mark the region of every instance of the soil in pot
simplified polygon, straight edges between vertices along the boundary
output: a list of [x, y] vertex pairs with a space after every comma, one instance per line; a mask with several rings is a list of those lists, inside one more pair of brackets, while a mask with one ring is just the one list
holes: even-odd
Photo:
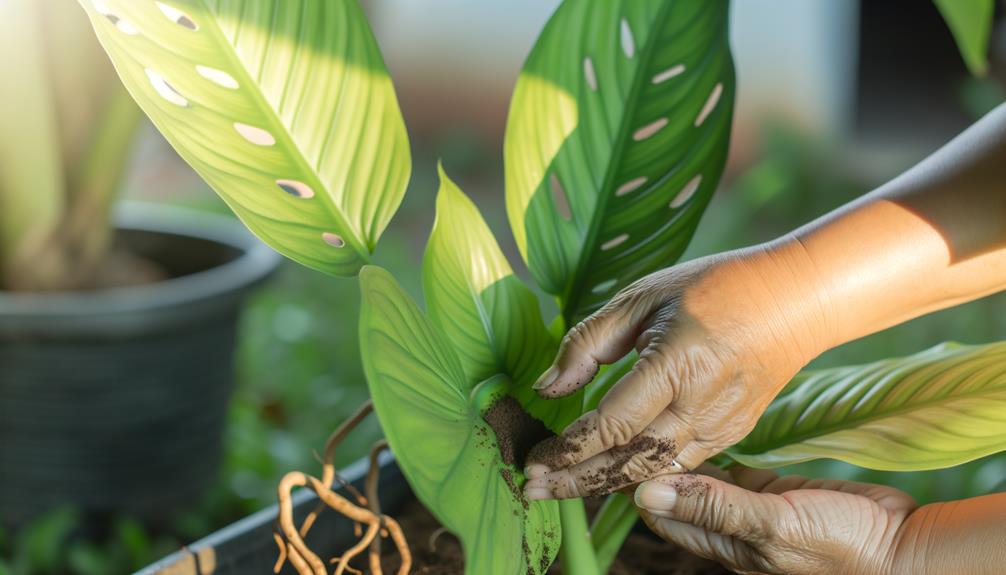
[[[461, 545], [456, 537], [443, 529], [434, 517], [415, 499], [396, 516], [410, 543], [414, 561], [411, 573], [415, 575], [464, 575], [464, 563]], [[631, 533], [609, 571], [610, 575], [728, 575], [732, 573], [716, 563], [696, 557], [667, 543], [641, 533]], [[383, 545], [382, 550], [382, 568], [384, 573], [395, 573], [401, 561], [392, 545]], [[353, 566], [367, 574], [366, 554], [354, 561]], [[558, 565], [554, 565], [548, 573], [558, 575], [563, 573]]]

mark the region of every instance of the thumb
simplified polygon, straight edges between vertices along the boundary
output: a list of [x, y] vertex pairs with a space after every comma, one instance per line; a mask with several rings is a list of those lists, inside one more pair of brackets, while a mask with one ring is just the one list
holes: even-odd
[[688, 474], [662, 476], [653, 480], [642, 483], [635, 492], [636, 505], [654, 516], [692, 525], [716, 534], [750, 541], [771, 537], [775, 531], [775, 527], [788, 518], [789, 509], [778, 495], [753, 492], [710, 477]]
[[605, 307], [576, 325], [563, 338], [556, 358], [550, 368], [543, 373], [533, 387], [541, 396], [554, 398], [570, 394], [590, 382], [596, 374], [601, 364], [613, 363], [631, 351], [635, 345], [637, 325], [617, 308]]

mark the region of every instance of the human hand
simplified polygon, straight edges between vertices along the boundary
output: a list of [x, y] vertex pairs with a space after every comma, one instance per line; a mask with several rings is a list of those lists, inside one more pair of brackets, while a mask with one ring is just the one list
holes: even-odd
[[897, 571], [899, 543], [911, 529], [908, 519], [917, 506], [911, 496], [890, 487], [835, 480], [811, 480], [797, 476], [779, 477], [771, 471], [737, 467], [727, 479], [735, 483], [700, 475], [668, 475], [642, 484], [636, 490], [635, 501], [644, 520], [655, 533], [697, 555], [715, 560], [740, 573], [888, 575]]
[[563, 397], [590, 382], [601, 364], [612, 363], [636, 348], [640, 357], [633, 369], [609, 390], [596, 409], [583, 415], [560, 435], [537, 446], [528, 459], [526, 493], [530, 499], [569, 498], [608, 493], [664, 473], [690, 469], [744, 437], [779, 390], [811, 359], [828, 347], [829, 322], [825, 301], [798, 241], [789, 241], [695, 260], [649, 275], [620, 292], [603, 308], [573, 328], [564, 339], [555, 362], [535, 386], [542, 397]]

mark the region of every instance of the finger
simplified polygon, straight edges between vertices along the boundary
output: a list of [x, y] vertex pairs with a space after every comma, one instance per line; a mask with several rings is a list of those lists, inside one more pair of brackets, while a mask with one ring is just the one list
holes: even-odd
[[639, 514], [645, 524], [657, 535], [697, 556], [717, 561], [735, 570], [745, 569], [753, 564], [754, 552], [748, 545], [734, 538], [711, 532], [693, 525], [657, 516], [640, 507]]
[[691, 438], [691, 431], [671, 412], [663, 412], [641, 434], [624, 446], [615, 447], [574, 465], [541, 473], [538, 465], [533, 465], [535, 474], [528, 474], [529, 480], [525, 486], [527, 495], [530, 499], [573, 498], [608, 494], [630, 485], [667, 473], [682, 472], [686, 470], [674, 460], [679, 452], [678, 445], [687, 443]]
[[751, 491], [764, 492], [765, 488], [778, 478], [778, 474], [771, 470], [751, 468], [738, 464], [734, 464], [728, 470], [736, 485]]
[[[529, 462], [542, 464], [551, 469], [559, 469], [580, 463], [607, 450], [626, 444], [643, 431], [664, 409], [671, 398], [671, 393], [663, 394], [659, 386], [646, 383], [640, 383], [640, 395], [632, 401], [620, 395], [614, 403], [606, 395], [596, 410], [588, 411], [566, 428], [560, 436], [545, 441], [534, 448], [529, 455]], [[641, 359], [633, 368], [609, 393], [619, 386], [630, 386], [658, 377], [651, 361], [645, 362]]]
[[[705, 443], [700, 441], [692, 441], [683, 448], [676, 458], [676, 461], [686, 470], [691, 471], [700, 469], [706, 460], [713, 455], [713, 451], [707, 447]], [[704, 473], [702, 475], [710, 475]]]
[[639, 321], [623, 313], [620, 306], [616, 307], [608, 305], [570, 329], [564, 337], [552, 366], [541, 375], [533, 387], [543, 397], [554, 398], [570, 394], [590, 382], [596, 374], [600, 364], [613, 363], [631, 351], [639, 328]]
[[774, 527], [782, 522], [790, 512], [780, 496], [753, 492], [709, 477], [686, 474], [661, 477], [644, 483], [637, 489], [635, 497], [636, 504], [656, 516], [690, 524], [715, 533], [748, 541], [758, 541], [770, 538], [774, 532]]

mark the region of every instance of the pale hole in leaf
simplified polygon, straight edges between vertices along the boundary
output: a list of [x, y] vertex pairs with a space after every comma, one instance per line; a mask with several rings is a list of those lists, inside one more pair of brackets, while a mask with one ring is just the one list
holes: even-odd
[[637, 189], [647, 182], [647, 177], [638, 177], [623, 184], [618, 188], [616, 189], [615, 196], [623, 196]]
[[201, 65], [197, 65], [196, 68], [198, 73], [205, 78], [223, 87], [230, 89], [235, 89], [239, 88], [238, 82], [228, 73], [222, 70]]
[[567, 195], [557, 175], [553, 172], [550, 176], [549, 181], [554, 203], [559, 215], [566, 220], [571, 220], [571, 211]]
[[627, 58], [633, 58], [635, 50], [634, 40], [632, 31], [627, 21], [624, 17], [621, 21], [621, 28], [620, 32], [621, 40], [621, 47]]
[[192, 31], [198, 30], [198, 26], [193, 19], [179, 9], [162, 2], [156, 2], [157, 6], [168, 19], [177, 24]]
[[261, 146], [271, 146], [275, 144], [275, 138], [271, 133], [263, 129], [245, 124], [241, 123], [234, 123], [235, 130], [248, 141], [253, 144]]
[[652, 84], [659, 84], [683, 73], [686, 69], [683, 64], [679, 64], [674, 66], [655, 75], [652, 79]]
[[169, 102], [178, 106], [184, 107], [188, 107], [188, 100], [181, 95], [174, 87], [170, 85], [160, 73], [148, 68], [145, 72], [152, 86], [160, 96]]
[[293, 196], [304, 199], [313, 198], [315, 194], [312, 188], [303, 182], [292, 180], [285, 180], [281, 179], [276, 182], [279, 187], [285, 192]]
[[640, 141], [650, 137], [668, 124], [668, 118], [661, 118], [638, 129], [633, 135], [634, 140]]
[[685, 186], [676, 196], [669, 205], [670, 208], [675, 209], [681, 206], [691, 198], [698, 189], [701, 183], [702, 177], [701, 175], [697, 175], [691, 180]]
[[694, 125], [697, 127], [703, 123], [716, 106], [722, 94], [723, 88], [722, 83], [717, 83], [711, 92], [697, 118]]
[[603, 251], [607, 251], [612, 249], [620, 245], [629, 239], [629, 235], [627, 233], [623, 233], [602, 244], [600, 249]]
[[591, 90], [596, 92], [598, 87], [596, 75], [592, 60], [590, 57], [586, 57], [583, 62], [584, 74], [587, 83]]
[[604, 281], [598, 284], [592, 288], [591, 292], [595, 294], [600, 294], [605, 293], [611, 290], [617, 283], [617, 279], [613, 279], [608, 280]]
[[107, 6], [103, 0], [93, 0], [92, 4], [97, 12], [106, 17], [106, 19], [120, 31], [128, 35], [136, 35], [140, 31], [130, 22], [121, 18], [117, 15]]
[[345, 246], [345, 241], [340, 235], [328, 232], [324, 232], [322, 235], [324, 242], [329, 245], [336, 248], [341, 248]]

